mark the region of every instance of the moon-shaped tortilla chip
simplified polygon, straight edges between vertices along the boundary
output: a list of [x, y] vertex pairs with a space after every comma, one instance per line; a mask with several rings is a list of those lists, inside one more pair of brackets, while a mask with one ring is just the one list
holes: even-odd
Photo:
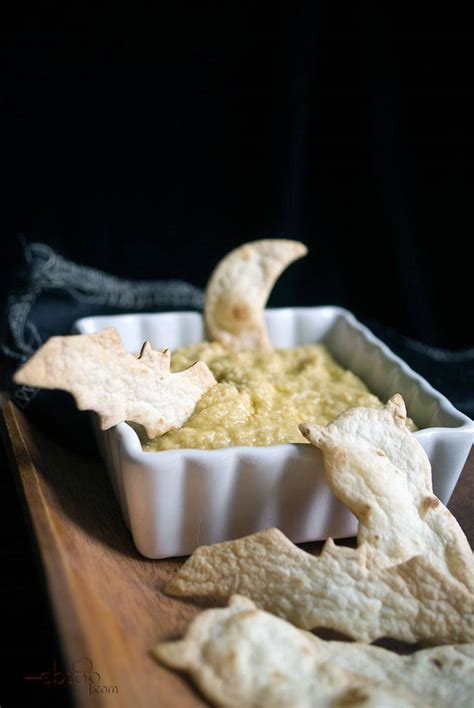
[[269, 350], [271, 345], [264, 320], [264, 308], [275, 282], [287, 266], [307, 253], [307, 247], [300, 242], [282, 239], [267, 239], [248, 243], [232, 251], [220, 261], [211, 276], [206, 290], [204, 314], [208, 334], [211, 339], [219, 341], [228, 348], [235, 350], [250, 349]]

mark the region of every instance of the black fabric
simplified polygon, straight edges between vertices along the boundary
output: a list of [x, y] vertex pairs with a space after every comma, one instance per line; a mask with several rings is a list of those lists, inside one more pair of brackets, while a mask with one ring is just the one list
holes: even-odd
[[126, 278], [182, 278], [203, 287], [213, 264], [237, 243], [264, 236], [287, 236], [307, 241], [312, 255], [278, 283], [273, 304], [338, 304], [433, 346], [453, 348], [473, 346], [471, 307], [472, 260], [466, 254], [474, 232], [472, 185], [474, 178], [474, 94], [471, 23], [460, 5], [433, 6], [364, 0], [344, 5], [322, 1], [244, 3], [231, 0], [224, 2], [133, 3], [42, 3], [26, 12], [20, 3], [10, 8], [19, 15], [1, 28], [7, 70], [2, 83], [2, 165], [5, 177], [1, 215], [3, 290], [14, 260], [13, 242], [19, 230], [48, 243], [73, 259]]

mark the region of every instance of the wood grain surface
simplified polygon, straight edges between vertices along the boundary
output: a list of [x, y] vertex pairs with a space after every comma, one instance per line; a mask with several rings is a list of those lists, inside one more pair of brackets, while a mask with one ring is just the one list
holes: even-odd
[[[181, 563], [180, 559], [153, 561], [139, 555], [123, 522], [103, 465], [62, 448], [43, 436], [12, 403], [4, 400], [2, 408], [3, 423], [12, 466], [20, 481], [44, 566], [67, 667], [83, 668], [79, 661], [87, 657], [93, 665], [93, 683], [73, 681], [74, 699], [78, 706], [92, 706], [184, 708], [206, 704], [185, 678], [165, 669], [151, 659], [150, 650], [158, 641], [180, 637], [190, 621], [207, 603], [196, 604], [167, 597], [162, 593], [163, 586]], [[449, 506], [460, 522], [472, 546], [474, 541], [474, 457], [472, 451]], [[71, 671], [70, 680], [82, 678], [82, 674]]]

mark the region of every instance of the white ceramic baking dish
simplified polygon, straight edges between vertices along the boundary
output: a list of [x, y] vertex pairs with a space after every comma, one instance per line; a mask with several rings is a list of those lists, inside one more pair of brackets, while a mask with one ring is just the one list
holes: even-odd
[[[284, 444], [268, 447], [237, 447], [214, 450], [185, 449], [156, 452], [143, 452], [137, 435], [129, 425], [123, 423], [104, 433], [97, 430], [98, 441], [126, 523], [140, 552], [151, 559], [190, 554], [197, 546], [236, 538], [273, 526], [278, 527], [294, 542], [353, 536], [356, 531], [356, 520], [334, 497], [325, 482], [321, 452], [308, 444]], [[275, 346], [287, 347], [323, 341], [336, 359], [363, 379], [371, 390], [384, 401], [397, 391], [403, 395], [410, 415], [421, 429], [415, 434], [431, 460], [435, 493], [447, 504], [474, 440], [474, 424], [395, 355], [347, 310], [329, 307], [270, 309], [265, 314], [270, 337]], [[91, 317], [75, 322], [74, 331], [89, 334], [108, 326], [114, 326], [119, 332], [126, 347], [136, 353], [146, 339], [156, 348], [174, 348], [204, 340], [203, 320], [200, 314], [189, 312]]]

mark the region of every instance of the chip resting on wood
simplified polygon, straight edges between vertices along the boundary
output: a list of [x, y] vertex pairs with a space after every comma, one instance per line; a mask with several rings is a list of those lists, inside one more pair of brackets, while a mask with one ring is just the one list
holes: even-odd
[[208, 333], [211, 339], [219, 341], [227, 347], [235, 350], [246, 349], [269, 350], [271, 346], [264, 319], [264, 308], [271, 291], [277, 279], [287, 266], [307, 253], [307, 247], [300, 242], [282, 239], [268, 239], [247, 243], [232, 251], [220, 261], [211, 275], [205, 293], [204, 317]]
[[15, 383], [50, 389], [61, 389], [73, 394], [79, 410], [93, 410], [98, 414], [101, 428], [105, 430], [123, 421], [129, 421], [142, 424], [150, 438], [182, 426], [192, 413], [198, 401], [207, 390], [217, 382], [204, 362], [198, 362], [184, 372], [170, 373], [170, 353], [154, 351], [149, 344], [145, 343], [138, 358], [125, 349], [115, 328], [108, 328], [94, 334], [52, 337], [16, 372], [14, 379]]
[[352, 511], [359, 521], [358, 542], [366, 544], [372, 551], [369, 560], [379, 566], [391, 566], [420, 554], [442, 572], [450, 575], [474, 593], [474, 568], [473, 555], [465, 535], [454, 517], [433, 493], [430, 463], [426, 454], [416, 437], [405, 427], [406, 409], [402, 396], [395, 394], [383, 408], [369, 408], [359, 407], [348, 410], [327, 426], [312, 424], [301, 425], [300, 429], [304, 436], [323, 453], [326, 479], [334, 494]]
[[259, 607], [282, 617], [303, 629], [326, 628], [341, 632], [356, 640], [370, 642], [385, 636], [407, 642], [425, 642], [431, 644], [474, 642], [474, 595], [450, 576], [442, 573], [421, 555], [390, 568], [377, 568], [367, 561], [370, 553], [365, 546], [354, 549], [335, 545], [331, 538], [327, 541], [320, 556], [316, 557], [298, 548], [277, 529], [269, 529], [241, 539], [198, 548], [166, 586], [165, 593], [183, 596], [214, 596], [226, 598], [236, 592], [253, 600]]
[[442, 647], [422, 651], [410, 656], [401, 656], [383, 649], [360, 644], [324, 641], [307, 632], [299, 630], [283, 620], [258, 609], [246, 598], [234, 594], [227, 608], [203, 611], [189, 626], [184, 639], [160, 644], [153, 651], [157, 659], [170, 667], [188, 672], [205, 695], [214, 703], [221, 706], [312, 706], [316, 707], [343, 706], [445, 706], [449, 703], [460, 708], [470, 707], [474, 685], [474, 654], [472, 646]]

